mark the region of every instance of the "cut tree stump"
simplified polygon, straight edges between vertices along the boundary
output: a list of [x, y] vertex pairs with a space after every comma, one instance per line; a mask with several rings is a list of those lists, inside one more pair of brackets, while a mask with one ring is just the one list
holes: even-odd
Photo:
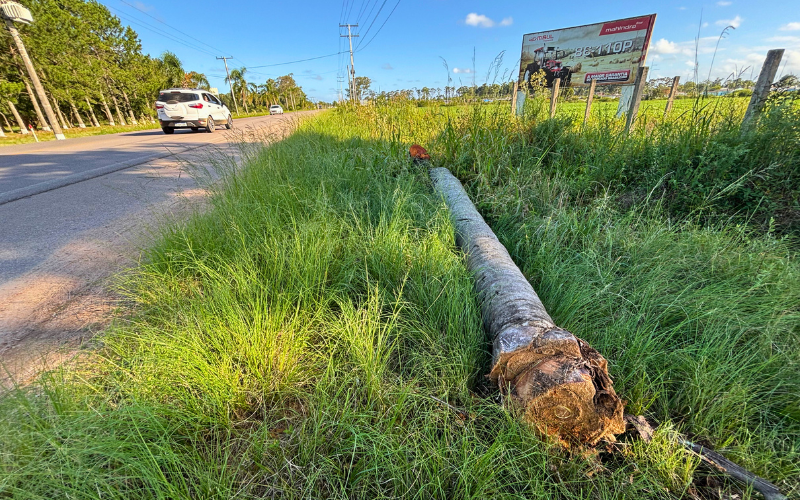
[[456, 242], [466, 255], [467, 267], [473, 274], [482, 313], [484, 327], [493, 343], [493, 367], [489, 376], [510, 399], [524, 409], [524, 418], [541, 433], [556, 439], [565, 446], [593, 445], [603, 439], [614, 440], [615, 435], [625, 432], [622, 401], [615, 392], [607, 368], [607, 361], [587, 343], [554, 323], [533, 288], [512, 260], [509, 254], [475, 208], [460, 182], [445, 168], [434, 168], [429, 171], [436, 191], [443, 196], [455, 228]]

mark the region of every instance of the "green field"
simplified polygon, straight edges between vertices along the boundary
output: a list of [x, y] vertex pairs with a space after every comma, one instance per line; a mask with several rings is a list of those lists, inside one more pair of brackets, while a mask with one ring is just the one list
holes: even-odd
[[[716, 449], [795, 495], [800, 492], [800, 322], [800, 266], [797, 260], [798, 137], [800, 114], [795, 106], [773, 106], [754, 130], [739, 131], [740, 109], [693, 106], [667, 120], [642, 119], [632, 135], [623, 134], [621, 121], [599, 111], [585, 129], [567, 112], [550, 121], [543, 114], [547, 102], [533, 102], [523, 119], [511, 118], [506, 106], [426, 107], [405, 103], [333, 110], [299, 125], [293, 136], [253, 153], [242, 172], [229, 171], [213, 189], [209, 210], [164, 228], [160, 241], [146, 252], [141, 266], [118, 279], [129, 307], [78, 361], [0, 398], [0, 496], [23, 498], [510, 498], [576, 499], [708, 498], [759, 497], [704, 465], [677, 442], [679, 432]], [[597, 452], [569, 453], [538, 438], [503, 405], [485, 377], [491, 360], [471, 282], [455, 242], [445, 206], [432, 192], [425, 167], [411, 163], [406, 152], [415, 141], [428, 147], [436, 166], [447, 166], [462, 179], [472, 198], [537, 291], [555, 321], [591, 343], [609, 360], [609, 370], [629, 413], [644, 414], [660, 426], [649, 445], [629, 436]]]

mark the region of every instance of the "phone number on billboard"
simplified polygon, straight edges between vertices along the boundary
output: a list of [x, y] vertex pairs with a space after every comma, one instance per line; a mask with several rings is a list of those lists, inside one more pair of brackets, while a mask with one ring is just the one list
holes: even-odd
[[627, 40], [623, 41], [611, 42], [604, 45], [599, 45], [595, 47], [589, 46], [576, 48], [575, 57], [579, 57], [600, 56], [610, 54], [615, 54], [632, 51], [633, 45], [633, 40]]

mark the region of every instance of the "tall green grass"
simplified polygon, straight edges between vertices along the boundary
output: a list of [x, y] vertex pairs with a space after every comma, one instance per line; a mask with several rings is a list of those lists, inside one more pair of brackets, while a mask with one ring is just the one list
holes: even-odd
[[[41, 498], [678, 498], [737, 487], [707, 473], [675, 440], [676, 430], [708, 442], [787, 489], [798, 488], [800, 449], [798, 442], [797, 261], [786, 239], [732, 224], [705, 225], [694, 219], [676, 219], [663, 200], [620, 204], [611, 187], [585, 190], [544, 155], [578, 158], [562, 142], [539, 151], [534, 135], [546, 130], [575, 146], [588, 131], [565, 131], [561, 122], [530, 118], [515, 129], [499, 128], [508, 118], [471, 109], [390, 107], [337, 110], [302, 125], [290, 138], [265, 148], [246, 147], [247, 168], [228, 172], [214, 189], [209, 210], [164, 229], [162, 238], [120, 285], [132, 306], [132, 312], [101, 337], [102, 346], [83, 360], [0, 397], [0, 497]], [[591, 342], [609, 359], [616, 384], [629, 407], [663, 423], [651, 444], [626, 439], [613, 454], [571, 455], [540, 441], [503, 406], [486, 380], [489, 358], [470, 278], [455, 247], [446, 209], [432, 194], [425, 170], [409, 162], [406, 149], [412, 141], [430, 145], [436, 161], [455, 168], [558, 322]]]

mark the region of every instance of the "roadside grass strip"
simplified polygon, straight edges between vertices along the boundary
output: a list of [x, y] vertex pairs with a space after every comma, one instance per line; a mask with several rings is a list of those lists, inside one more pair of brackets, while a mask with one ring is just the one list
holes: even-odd
[[[400, 105], [331, 111], [300, 124], [293, 135], [268, 147], [248, 148], [246, 169], [228, 172], [214, 187], [208, 211], [164, 228], [161, 239], [119, 284], [133, 311], [98, 339], [102, 345], [74, 364], [0, 397], [0, 496], [19, 498], [476, 498], [518, 499], [681, 498], [727, 489], [750, 499], [754, 495], [706, 469], [675, 440], [678, 431], [705, 441], [790, 492], [799, 489], [800, 433], [798, 332], [799, 270], [790, 240], [732, 223], [712, 225], [673, 217], [666, 207], [642, 202], [626, 208], [609, 195], [586, 190], [579, 200], [569, 178], [547, 169], [524, 134], [534, 132], [532, 121], [510, 130], [498, 114]], [[485, 378], [491, 360], [475, 298], [443, 203], [432, 194], [426, 169], [411, 164], [406, 150], [413, 141], [429, 145], [435, 161], [454, 163], [480, 209], [536, 289], [554, 319], [594, 345], [608, 359], [617, 390], [630, 408], [662, 423], [651, 443], [625, 438], [612, 453], [569, 454], [540, 440], [507, 409]], [[580, 140], [563, 129], [556, 132], [574, 145]]]

